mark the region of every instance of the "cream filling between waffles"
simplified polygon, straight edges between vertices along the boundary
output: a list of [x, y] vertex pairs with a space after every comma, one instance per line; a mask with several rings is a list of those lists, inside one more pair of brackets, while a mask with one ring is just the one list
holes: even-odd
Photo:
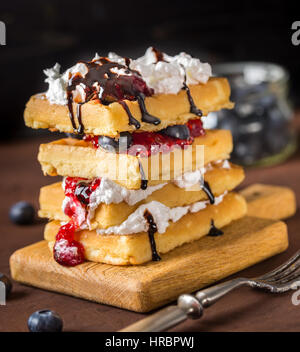
[[[178, 207], [170, 208], [159, 202], [155, 201], [139, 206], [137, 210], [130, 215], [121, 225], [115, 226], [110, 227], [105, 229], [96, 229], [97, 233], [101, 235], [128, 235], [141, 232], [147, 232], [149, 225], [147, 221], [144, 216], [145, 211], [148, 210], [152, 215], [156, 225], [158, 233], [164, 233], [170, 224], [169, 221], [176, 222], [189, 212], [197, 212], [206, 208], [210, 204], [209, 200], [204, 201], [196, 202], [190, 205], [182, 207]], [[215, 198], [215, 202], [213, 206], [220, 204], [227, 193], [227, 190], [221, 195]]]
[[[143, 216], [145, 210], [148, 209], [152, 214], [157, 223], [158, 232], [164, 233], [170, 221], [176, 222], [183, 216], [189, 212], [196, 212], [206, 208], [210, 201], [207, 200], [194, 203], [187, 206], [170, 208], [159, 202], [155, 201], [142, 205], [124, 221], [121, 225], [110, 227], [106, 229], [97, 229], [98, 234], [118, 234], [123, 235], [146, 231], [145, 226], [148, 226]], [[164, 183], [154, 186], [150, 186], [145, 190], [129, 190], [113, 181], [106, 178], [101, 178], [100, 185], [91, 193], [89, 203], [87, 207], [79, 207], [76, 211], [76, 222], [79, 226], [79, 229], [91, 229], [90, 224], [99, 205], [103, 203], [108, 204], [125, 202], [131, 206], [145, 199], [154, 192], [164, 187], [168, 183]], [[222, 168], [229, 169], [230, 167], [228, 160], [217, 160], [196, 171], [186, 173], [172, 181], [178, 187], [187, 189], [201, 182], [205, 173], [211, 170], [217, 165]], [[61, 206], [64, 213], [71, 199], [66, 195]], [[223, 199], [227, 192], [215, 198], [215, 205], [219, 204]], [[65, 192], [65, 177], [61, 185]]]

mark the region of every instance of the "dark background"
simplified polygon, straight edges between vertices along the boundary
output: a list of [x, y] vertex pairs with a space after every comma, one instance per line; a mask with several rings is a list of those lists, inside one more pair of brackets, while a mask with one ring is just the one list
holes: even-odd
[[91, 59], [96, 51], [104, 57], [108, 51], [115, 51], [121, 55], [136, 57], [142, 55], [147, 47], [152, 45], [172, 55], [184, 51], [211, 63], [227, 61], [251, 60], [276, 62], [285, 66], [291, 74], [291, 96], [296, 105], [300, 105], [300, 87], [298, 83], [300, 76], [299, 62], [300, 54], [300, 46], [293, 46], [291, 42], [292, 31], [291, 26], [293, 22], [300, 19], [300, 12], [297, 5], [298, 1], [212, 1], [206, 0], [190, 1], [184, 0], [162, 1], [126, 1], [74, 0], [70, 1], [48, 0], [0, 1], [0, 20], [6, 23], [7, 37], [7, 46], [0, 46], [1, 82], [0, 88], [1, 106], [1, 140], [40, 133], [24, 127], [22, 116], [25, 104], [31, 95], [47, 89], [42, 70], [59, 62], [64, 70], [80, 59]]

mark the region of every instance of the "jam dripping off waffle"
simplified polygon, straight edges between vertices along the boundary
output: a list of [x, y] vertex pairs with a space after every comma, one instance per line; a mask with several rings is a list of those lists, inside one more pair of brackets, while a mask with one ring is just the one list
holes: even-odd
[[79, 229], [81, 224], [86, 220], [86, 209], [89, 204], [90, 196], [100, 184], [101, 180], [99, 178], [89, 182], [85, 179], [68, 177], [65, 180], [65, 194], [67, 201], [65, 205], [64, 211], [67, 216], [72, 219], [66, 224], [61, 226], [56, 236], [56, 239], [53, 250], [54, 258], [59, 264], [66, 266], [74, 266], [82, 263], [85, 261], [84, 256], [84, 248], [81, 243], [75, 240], [75, 232]]

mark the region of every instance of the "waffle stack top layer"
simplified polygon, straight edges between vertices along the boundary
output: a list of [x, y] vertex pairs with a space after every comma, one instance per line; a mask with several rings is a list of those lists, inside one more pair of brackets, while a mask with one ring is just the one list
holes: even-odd
[[[81, 106], [81, 122], [85, 133], [96, 135], [105, 135], [114, 137], [125, 131], [132, 132], [137, 130], [142, 131], [158, 131], [170, 125], [183, 124], [189, 120], [197, 117], [195, 114], [191, 113], [191, 109], [186, 91], [181, 90], [178, 94], [158, 94], [145, 98], [145, 106], [149, 114], [159, 119], [160, 123], [143, 122], [141, 110], [138, 101], [123, 100], [131, 114], [140, 126], [138, 129], [134, 123], [131, 123], [128, 114], [121, 103], [114, 102], [109, 105], [105, 105], [97, 100], [91, 100]], [[25, 109], [25, 122], [28, 127], [37, 128], [47, 128], [64, 132], [73, 133], [73, 128], [69, 113], [68, 105], [51, 104], [44, 94], [39, 94], [31, 97]], [[230, 89], [228, 82], [225, 78], [210, 78], [206, 84], [199, 84], [190, 86], [190, 93], [197, 108], [205, 115], [213, 111], [217, 111], [223, 108], [232, 108], [233, 104], [229, 101]], [[72, 110], [77, 112], [80, 104], [72, 103]], [[79, 128], [78, 114], [75, 119], [75, 129]]]
[[26, 107], [24, 116], [26, 125], [33, 128], [46, 128], [70, 133], [74, 131], [81, 134], [101, 135], [116, 137], [123, 132], [146, 131], [152, 132], [161, 130], [171, 125], [185, 124], [188, 120], [198, 118], [211, 112], [226, 108], [230, 108], [234, 105], [230, 101], [230, 88], [226, 78], [212, 78], [210, 66], [183, 53], [173, 57], [158, 52], [150, 47], [144, 56], [136, 60], [125, 59], [113, 54], [109, 54], [108, 58], [96, 56], [91, 62], [80, 62], [60, 75], [60, 66], [56, 64], [52, 69], [45, 70], [49, 87], [47, 93], [34, 95], [29, 101]]

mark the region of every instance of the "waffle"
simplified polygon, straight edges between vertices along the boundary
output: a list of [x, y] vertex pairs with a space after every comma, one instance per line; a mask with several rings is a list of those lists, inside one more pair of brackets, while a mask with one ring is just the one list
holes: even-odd
[[[81, 177], [91, 179], [97, 177], [105, 177], [114, 180], [123, 186], [129, 189], [140, 189], [142, 180], [141, 169], [149, 171], [148, 176], [148, 187], [176, 177], [183, 173], [182, 164], [182, 150], [177, 149], [174, 153], [170, 153], [170, 163], [163, 163], [163, 154], [160, 153], [148, 158], [141, 158], [132, 156], [125, 154], [115, 154], [109, 153], [99, 148], [93, 148], [90, 143], [80, 140], [72, 139], [68, 138], [45, 144], [41, 144], [39, 150], [38, 159], [42, 167], [44, 174], [54, 176], [58, 175], [62, 176]], [[188, 148], [192, 148], [192, 152], [190, 156], [191, 162], [186, 164], [185, 173], [196, 169], [196, 165], [207, 164], [212, 161], [228, 159], [229, 155], [232, 150], [232, 137], [230, 131], [224, 130], [208, 130], [206, 136], [195, 138], [194, 143]], [[127, 168], [127, 175], [123, 178], [119, 176], [119, 165]], [[204, 146], [204, 155], [197, 152], [197, 146]], [[154, 170], [147, 166], [150, 165], [159, 165]], [[116, 170], [111, 166], [116, 164]]]
[[[109, 204], [101, 203], [96, 210], [93, 218], [90, 222], [90, 229], [103, 228], [119, 225], [128, 218], [128, 216], [132, 213], [141, 205], [153, 201], [157, 201], [171, 208], [175, 207], [188, 205], [200, 201], [207, 200], [207, 194], [198, 185], [186, 190], [187, 189], [177, 187], [174, 183], [168, 183], [162, 188], [156, 191], [143, 200], [133, 205], [123, 202], [116, 204], [113, 203]], [[244, 177], [244, 172], [241, 167], [231, 164], [230, 169], [226, 169], [216, 166], [211, 170], [206, 172], [204, 178], [209, 184], [213, 194], [216, 196], [222, 195], [226, 191], [231, 191], [243, 181]], [[70, 219], [64, 213], [62, 209], [62, 204], [64, 197], [64, 193], [62, 188], [61, 181], [41, 188], [39, 201], [40, 205], [39, 216], [53, 220], [67, 221]]]
[[[149, 113], [159, 118], [161, 123], [157, 125], [142, 122], [140, 109], [137, 101], [126, 101], [127, 104], [132, 114], [141, 124], [140, 131], [158, 131], [170, 125], [186, 123], [190, 119], [195, 118], [195, 115], [190, 113], [190, 107], [185, 91], [181, 91], [177, 94], [159, 94], [146, 98], [145, 103]], [[128, 116], [122, 106], [118, 103], [112, 103], [109, 105], [103, 105], [96, 100], [92, 100], [82, 105], [81, 112], [85, 133], [96, 135], [118, 136], [120, 132], [127, 131], [131, 132], [135, 131], [135, 127], [128, 124]], [[69, 118], [68, 108], [64, 105], [50, 104], [43, 93], [31, 97], [26, 107], [24, 115], [25, 123], [28, 127], [35, 128], [46, 128], [59, 131], [73, 133], [73, 128]], [[219, 110], [223, 108], [232, 108], [233, 104], [230, 100], [230, 88], [228, 82], [225, 78], [211, 78], [206, 84], [190, 85], [190, 91], [196, 105], [202, 112], [204, 116], [210, 112]], [[74, 102], [72, 110], [76, 111], [76, 105]]]
[[[214, 220], [215, 226], [220, 228], [245, 215], [247, 210], [247, 206], [244, 198], [237, 194], [232, 192], [227, 195], [219, 205], [210, 205], [206, 208], [196, 213], [189, 213], [176, 222], [171, 224], [163, 234], [157, 233], [154, 235], [158, 253], [166, 253], [179, 246], [199, 239], [208, 234], [211, 226], [211, 220]], [[76, 232], [75, 239], [81, 242], [85, 249], [85, 258], [90, 261], [118, 265], [140, 264], [148, 262], [152, 259], [152, 254], [147, 233], [139, 233], [131, 235], [100, 235], [95, 231], [83, 230], [85, 231]], [[45, 228], [44, 237], [49, 243], [49, 248], [52, 250], [54, 243], [60, 224], [57, 220], [47, 224]]]

